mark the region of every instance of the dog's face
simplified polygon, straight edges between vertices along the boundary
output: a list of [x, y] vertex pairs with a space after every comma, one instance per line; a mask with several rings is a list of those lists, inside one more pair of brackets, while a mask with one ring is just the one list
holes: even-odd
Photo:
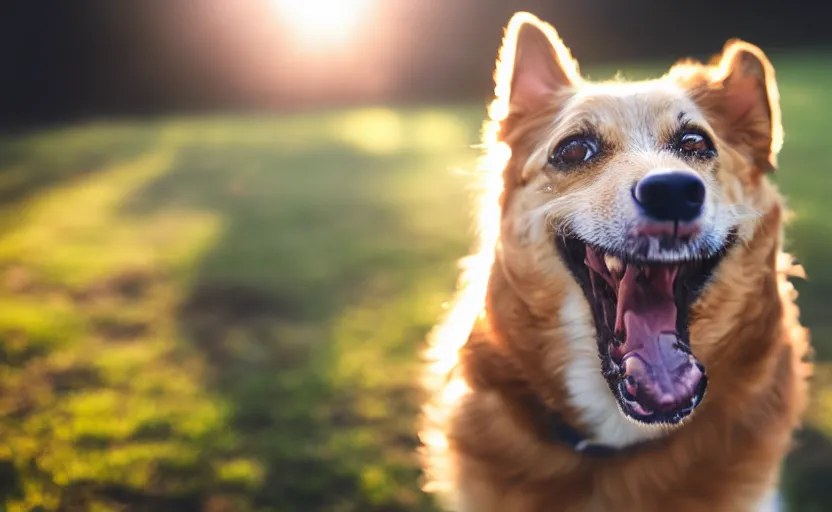
[[635, 83], [587, 83], [580, 76], [568, 52], [551, 28], [528, 15], [518, 15], [510, 23], [498, 73], [498, 92], [503, 100], [500, 139], [513, 150], [504, 174], [501, 237], [504, 263], [512, 274], [539, 288], [579, 288], [587, 303], [596, 336], [599, 367], [622, 414], [642, 424], [676, 425], [703, 400], [708, 376], [688, 333], [696, 319], [696, 304], [708, 294], [726, 255], [753, 235], [758, 212], [766, 207], [758, 186], [765, 172], [772, 171], [780, 137], [778, 101], [771, 65], [758, 48], [739, 42], [729, 43], [717, 64], [679, 64], [660, 80]]

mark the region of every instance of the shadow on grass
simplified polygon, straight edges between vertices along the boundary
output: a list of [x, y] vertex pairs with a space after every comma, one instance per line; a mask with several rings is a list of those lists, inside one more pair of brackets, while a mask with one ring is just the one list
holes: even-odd
[[138, 156], [151, 148], [158, 140], [158, 131], [149, 126], [133, 125], [103, 125], [67, 128], [34, 135], [0, 137], [0, 205], [7, 207], [35, 194], [41, 189], [58, 185], [64, 181], [79, 178], [106, 169], [109, 164]]
[[[177, 314], [181, 334], [207, 362], [206, 388], [230, 406], [229, 435], [235, 440], [223, 447], [204, 447], [219, 458], [243, 460], [256, 470], [231, 485], [208, 477], [197, 492], [228, 500], [240, 509], [378, 511], [432, 510], [430, 502], [419, 490], [419, 473], [414, 459], [417, 442], [414, 426], [419, 402], [416, 386], [417, 351], [444, 298], [434, 294], [432, 302], [410, 306], [424, 298], [424, 286], [448, 295], [456, 275], [446, 242], [422, 244], [400, 205], [409, 172], [400, 168], [416, 155], [377, 156], [335, 145], [304, 151], [258, 148], [258, 151], [198, 146], [181, 148], [177, 167], [126, 201], [124, 214], [140, 216], [177, 208], [205, 210], [220, 218], [224, 231], [192, 272], [192, 285]], [[452, 247], [464, 255], [466, 237], [456, 233]], [[387, 329], [378, 344], [372, 343], [375, 330]], [[157, 510], [173, 510], [172, 503]]]

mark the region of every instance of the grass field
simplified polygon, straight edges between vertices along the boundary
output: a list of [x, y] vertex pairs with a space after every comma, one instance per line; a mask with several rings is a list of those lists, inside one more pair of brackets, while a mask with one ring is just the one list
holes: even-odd
[[[424, 512], [434, 508], [419, 491], [414, 421], [420, 399], [414, 385], [423, 338], [454, 289], [457, 259], [465, 255], [471, 241], [469, 201], [482, 105], [463, 107], [357, 110], [276, 118], [201, 118], [73, 126], [0, 141], [0, 511], [42, 510]], [[805, 322], [813, 329], [820, 364], [810, 424], [788, 466], [783, 486], [794, 511], [832, 510], [832, 372], [824, 363], [832, 360], [832, 270], [824, 266], [832, 248], [832, 224], [828, 219], [832, 162], [826, 129], [832, 109], [830, 60], [806, 57], [777, 60], [787, 133], [778, 179], [797, 215], [790, 233], [790, 247], [806, 266], [811, 279], [799, 285]]]

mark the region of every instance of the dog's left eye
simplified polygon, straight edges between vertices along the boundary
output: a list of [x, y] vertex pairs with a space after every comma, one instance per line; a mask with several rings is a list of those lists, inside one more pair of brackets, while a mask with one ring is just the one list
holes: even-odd
[[559, 168], [568, 168], [588, 161], [598, 154], [598, 141], [594, 137], [588, 136], [574, 136], [566, 139], [559, 144], [549, 157], [548, 161], [552, 165]]
[[685, 156], [691, 156], [701, 158], [711, 158], [716, 156], [716, 151], [712, 142], [705, 134], [697, 131], [691, 131], [680, 134], [675, 145], [677, 150]]

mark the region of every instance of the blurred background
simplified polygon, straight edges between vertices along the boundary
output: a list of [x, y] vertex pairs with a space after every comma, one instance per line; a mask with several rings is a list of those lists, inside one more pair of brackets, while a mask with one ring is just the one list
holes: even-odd
[[832, 32], [814, 4], [804, 1], [517, 0], [7, 0], [0, 10], [0, 510], [430, 512], [435, 506], [419, 489], [415, 428], [420, 396], [416, 384], [423, 339], [454, 290], [458, 260], [471, 248], [471, 191], [479, 129], [493, 88], [491, 76], [504, 25], [515, 10], [529, 10], [554, 23], [590, 78], [657, 76], [681, 56], [707, 58], [736, 36], [761, 45], [776, 66], [787, 136], [776, 179], [795, 213], [787, 244], [807, 268], [809, 280], [798, 284], [804, 323], [812, 328], [818, 364], [809, 419], [784, 470], [782, 490], [790, 511], [832, 511], [832, 270], [825, 268], [832, 246], [829, 132], [832, 109]]

